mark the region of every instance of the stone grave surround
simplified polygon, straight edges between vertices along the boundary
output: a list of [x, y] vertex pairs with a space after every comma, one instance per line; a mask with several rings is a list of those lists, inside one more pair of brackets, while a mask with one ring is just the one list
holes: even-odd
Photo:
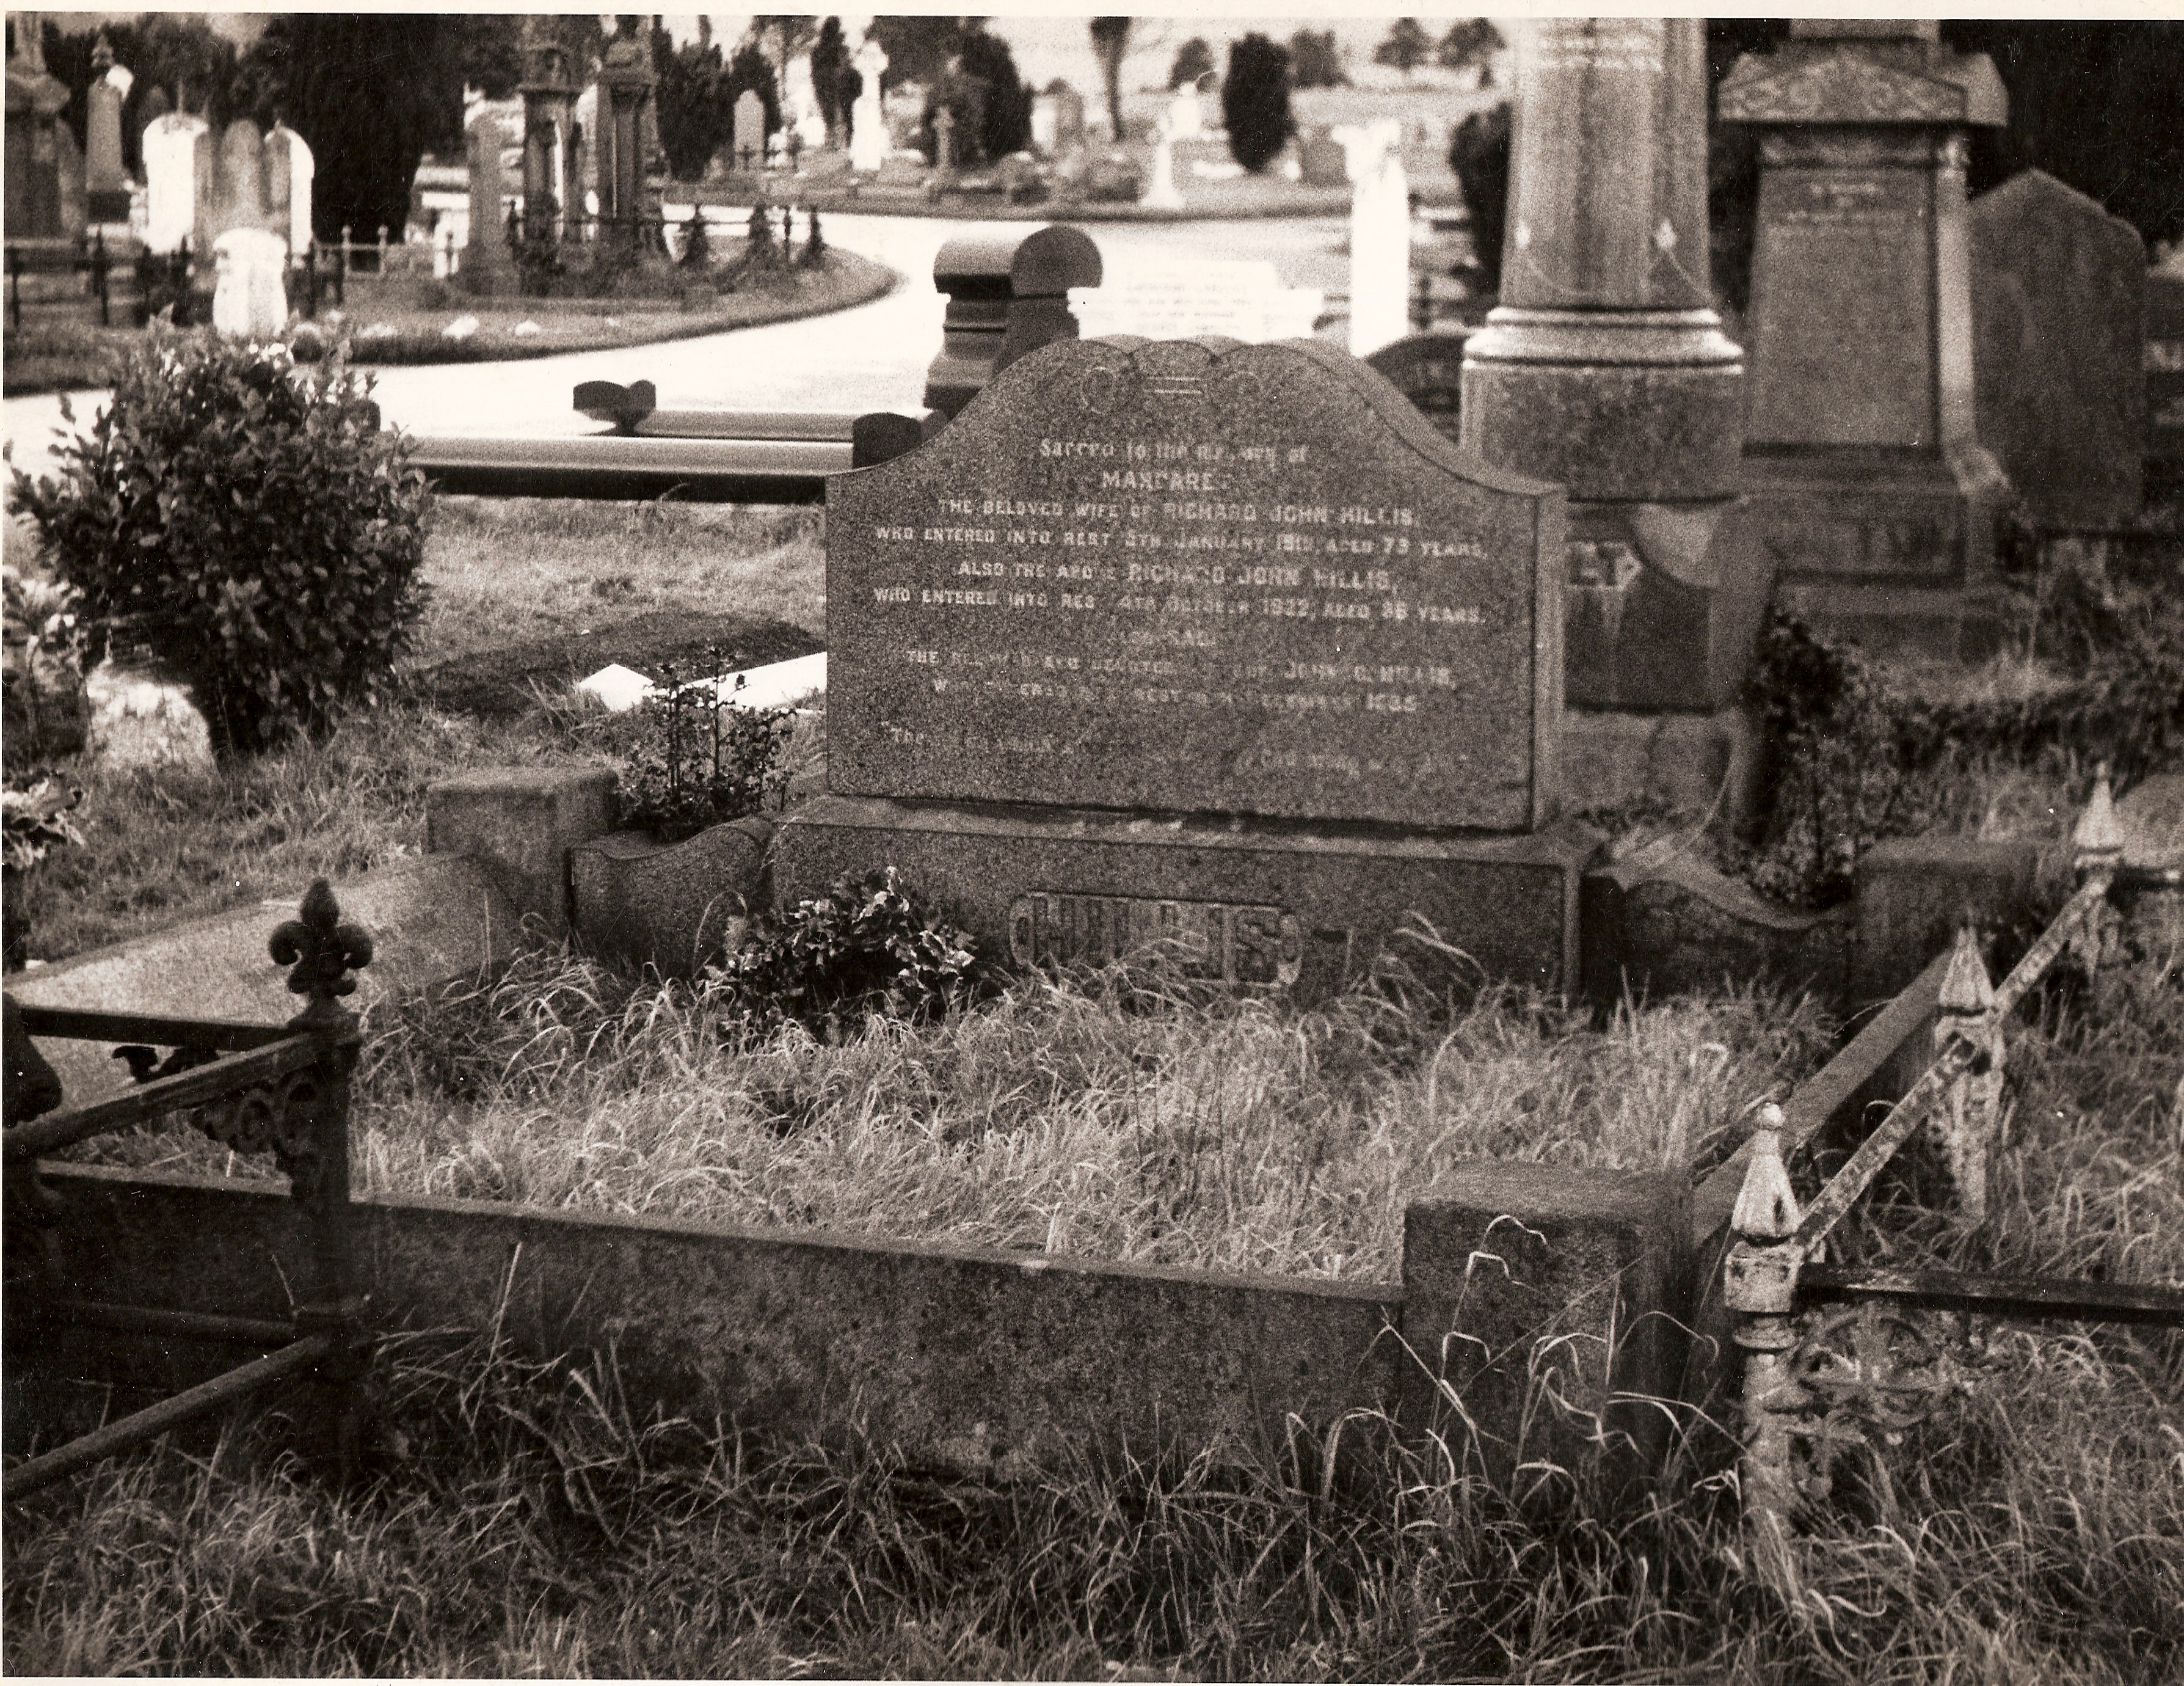
[[1016, 362], [922, 447], [878, 466], [832, 478], [828, 490], [829, 787], [787, 820], [776, 843], [775, 895], [783, 906], [888, 863], [994, 953], [1030, 962], [1110, 959], [1165, 935], [1186, 944], [1198, 973], [1233, 985], [1326, 994], [1373, 963], [1415, 913], [1493, 975], [1557, 988], [1574, 980], [1577, 879], [1597, 837], [1557, 822], [1563, 494], [1458, 453], [1379, 375], [1323, 343], [1058, 341]]
[[1780, 566], [1783, 600], [1821, 628], [1857, 637], [1873, 649], [1975, 659], [1993, 647], [2007, 619], [1994, 575], [1994, 531], [2009, 483], [1978, 434], [1965, 178], [1970, 129], [2006, 121], [2007, 96], [1989, 60], [1943, 47], [1934, 20], [1797, 21], [1780, 53], [1741, 59], [1719, 90], [1718, 118], [1753, 126], [1760, 135], [1761, 179], [1747, 332], [1745, 477], [1764, 545]]

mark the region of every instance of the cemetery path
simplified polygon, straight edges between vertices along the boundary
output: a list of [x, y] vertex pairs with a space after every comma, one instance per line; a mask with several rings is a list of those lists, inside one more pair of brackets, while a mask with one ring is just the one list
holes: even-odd
[[[894, 293], [869, 304], [827, 315], [675, 342], [501, 363], [393, 367], [379, 371], [376, 392], [387, 421], [420, 433], [548, 437], [588, 433], [598, 426], [569, 409], [573, 386], [584, 380], [654, 381], [663, 405], [841, 411], [916, 408], [922, 399], [926, 369], [939, 346], [943, 299], [931, 287], [933, 258], [946, 239], [984, 229], [1028, 232], [1036, 225], [842, 215], [822, 219], [829, 242], [889, 265], [905, 278]], [[1321, 217], [1206, 223], [1089, 225], [1112, 274], [1136, 262], [1191, 256], [1272, 261], [1284, 286], [1346, 289], [1346, 218]], [[61, 426], [58, 396], [42, 394], [0, 402], [0, 434], [12, 444], [15, 465], [34, 474], [50, 472], [52, 431]], [[75, 394], [78, 424], [87, 425], [98, 395]]]

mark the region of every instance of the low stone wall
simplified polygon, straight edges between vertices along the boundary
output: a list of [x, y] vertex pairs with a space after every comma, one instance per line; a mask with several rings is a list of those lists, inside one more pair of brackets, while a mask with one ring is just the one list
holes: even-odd
[[[621, 1387], [640, 1416], [657, 1409], [796, 1439], [862, 1437], [933, 1467], [1010, 1479], [1095, 1449], [1257, 1459], [1298, 1428], [1318, 1435], [1357, 1411], [1435, 1419], [1432, 1360], [1443, 1350], [1500, 1466], [1524, 1421], [1526, 1372], [1542, 1363], [1578, 1412], [1607, 1413], [1611, 1388], [1656, 1389], [1672, 1371], [1648, 1328], [1671, 1328], [1679, 1208], [1653, 1178], [1482, 1163], [1456, 1196], [1414, 1210], [1407, 1232], [1404, 1287], [1245, 1276], [777, 1230], [754, 1230], [419, 1198], [375, 1197], [357, 1203], [360, 1271], [379, 1326], [495, 1331], [524, 1355], [611, 1352]], [[44, 1175], [67, 1207], [60, 1247], [70, 1292], [85, 1298], [240, 1316], [281, 1317], [304, 1257], [304, 1233], [278, 1186], [53, 1164]], [[102, 1333], [39, 1354], [102, 1359], [109, 1379], [180, 1386], [234, 1354], [188, 1341]]]

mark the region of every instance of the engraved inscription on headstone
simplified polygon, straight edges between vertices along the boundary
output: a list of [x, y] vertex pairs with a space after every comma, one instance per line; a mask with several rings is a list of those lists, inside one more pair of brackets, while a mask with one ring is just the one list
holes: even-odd
[[1061, 342], [1015, 363], [933, 441], [894, 462], [834, 480], [829, 487], [830, 785], [837, 794], [1084, 805], [1522, 830], [1552, 815], [1559, 709], [1563, 515], [1559, 493], [1460, 455], [1372, 371], [1316, 343], [1228, 347], [1128, 341]]
[[[1934, 447], [1937, 439], [1930, 190], [1922, 176], [1905, 169], [1839, 167], [1772, 171], [1763, 180], [1758, 215], [1772, 261], [1755, 286], [1750, 438], [1767, 444]], [[1796, 290], [1794, 304], [1774, 297], [1778, 276]]]

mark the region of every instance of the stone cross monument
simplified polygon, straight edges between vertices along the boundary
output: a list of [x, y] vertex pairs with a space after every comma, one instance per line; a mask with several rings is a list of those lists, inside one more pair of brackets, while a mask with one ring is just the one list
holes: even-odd
[[854, 66], [862, 79], [861, 90], [853, 106], [850, 150], [852, 169], [861, 172], [877, 172], [886, 159], [889, 138], [883, 104], [882, 76], [889, 64], [889, 58], [876, 39], [867, 38], [855, 57]]
[[1769, 549], [1781, 559], [1786, 598], [1818, 624], [1855, 631], [1869, 643], [1943, 656], [1977, 655], [1999, 632], [1992, 592], [1995, 518], [2009, 489], [2001, 469], [1977, 438], [1964, 177], [1970, 130], [2006, 121], [2006, 91], [1986, 56], [1959, 54], [1939, 42], [1936, 20], [1797, 20], [1782, 52], [1741, 59], [1719, 88], [1718, 116], [1759, 131], [1761, 179], [1747, 336], [1752, 350], [1745, 433], [1749, 483]]

